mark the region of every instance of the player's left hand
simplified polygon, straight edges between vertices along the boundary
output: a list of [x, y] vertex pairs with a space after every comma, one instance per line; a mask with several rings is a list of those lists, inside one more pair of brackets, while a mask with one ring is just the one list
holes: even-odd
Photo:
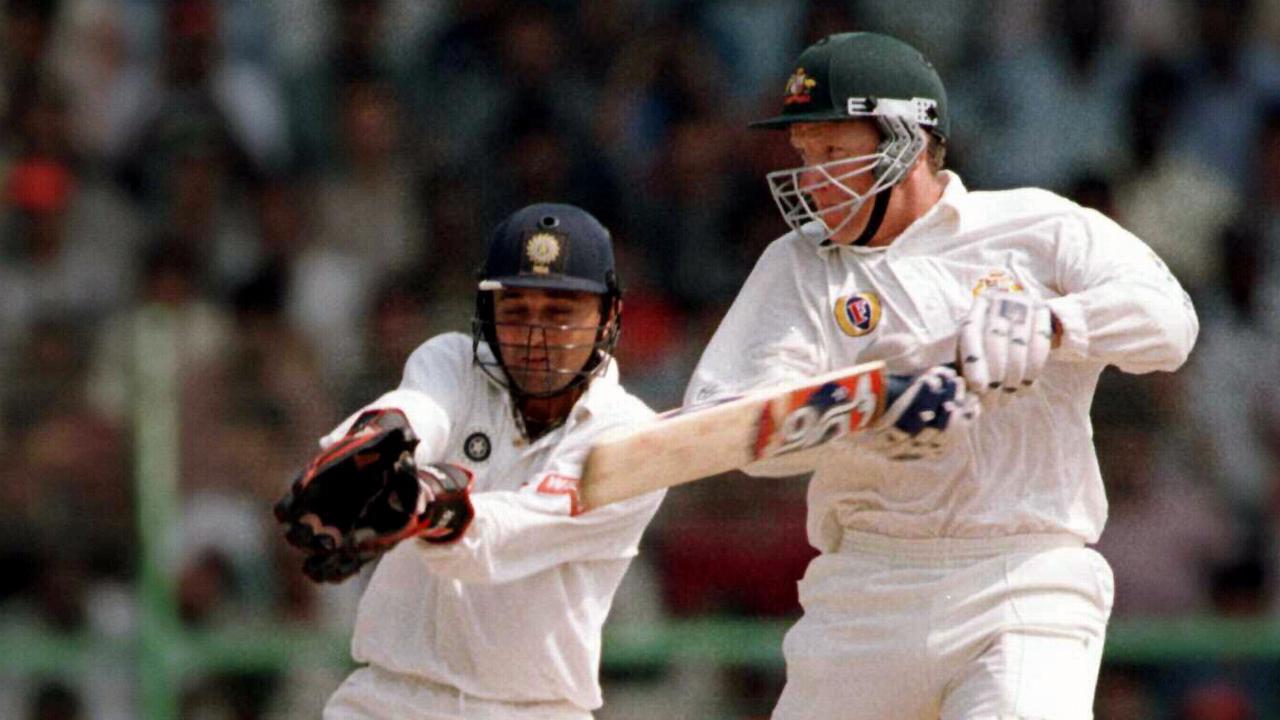
[[962, 371], [970, 389], [978, 395], [994, 391], [1008, 397], [1026, 391], [1034, 385], [1048, 359], [1053, 337], [1051, 312], [1046, 304], [1028, 293], [986, 292], [978, 295], [961, 327], [959, 342], [959, 355]]
[[877, 421], [878, 428], [870, 442], [871, 449], [891, 459], [900, 461], [936, 457], [943, 453], [950, 439], [960, 435], [980, 414], [981, 408], [978, 398], [967, 394], [965, 381], [949, 366], [936, 366], [915, 377], [890, 376], [890, 405]]
[[[458, 465], [433, 464], [417, 470], [417, 490], [412, 490], [406, 482], [400, 490], [376, 497], [370, 500], [360, 525], [346, 534], [338, 545], [322, 549], [306, 548], [302, 571], [315, 582], [341, 582], [358, 573], [364, 565], [376, 559], [400, 541], [412, 537], [419, 537], [430, 543], [452, 542], [460, 537], [470, 522], [473, 512], [468, 493], [470, 474]], [[287, 536], [292, 544], [296, 544], [291, 536]]]

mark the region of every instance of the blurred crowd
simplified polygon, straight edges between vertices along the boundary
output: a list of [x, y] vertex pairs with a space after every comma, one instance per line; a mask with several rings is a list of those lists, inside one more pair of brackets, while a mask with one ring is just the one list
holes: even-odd
[[[1112, 513], [1100, 547], [1117, 574], [1115, 618], [1193, 615], [1277, 618], [1280, 528], [1280, 3], [1276, 0], [656, 0], [0, 0], [0, 454], [0, 625], [125, 636], [137, 628], [138, 533], [133, 461], [137, 390], [133, 339], [148, 307], [166, 307], [176, 324], [180, 387], [180, 519], [171, 539], [181, 623], [193, 628], [269, 622], [347, 629], [360, 583], [321, 591], [306, 584], [271, 523], [269, 505], [324, 432], [364, 402], [395, 386], [406, 355], [431, 333], [469, 328], [474, 272], [493, 223], [528, 201], [580, 203], [614, 231], [627, 307], [619, 356], [624, 384], [660, 410], [677, 404], [694, 361], [763, 247], [784, 230], [762, 175], [796, 163], [783, 134], [746, 131], [745, 122], [775, 112], [794, 55], [828, 32], [870, 28], [908, 39], [934, 61], [949, 89], [954, 129], [946, 161], [972, 189], [1045, 186], [1118, 219], [1155, 248], [1195, 299], [1203, 329], [1189, 365], [1176, 375], [1104, 376], [1093, 416]], [[797, 612], [794, 584], [813, 552], [803, 540], [804, 483], [768, 483], [730, 476], [671, 493], [618, 600], [617, 621], [710, 615], [787, 618]], [[1280, 718], [1280, 663], [1262, 662], [1106, 664], [1099, 689], [1098, 718]], [[651, 717], [660, 696], [666, 717], [765, 717], [781, 684], [780, 670], [655, 667], [644, 673], [607, 673], [605, 718]], [[339, 677], [280, 672], [193, 679], [182, 688], [184, 718], [312, 717]], [[108, 673], [48, 677], [0, 676], [0, 717], [50, 719], [135, 716], [135, 677]]]

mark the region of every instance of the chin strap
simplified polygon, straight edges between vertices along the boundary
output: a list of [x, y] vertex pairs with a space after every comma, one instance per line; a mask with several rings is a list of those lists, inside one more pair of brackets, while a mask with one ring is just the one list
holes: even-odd
[[875, 202], [866, 225], [860, 235], [851, 243], [855, 246], [865, 246], [877, 233], [883, 221], [894, 187], [891, 187], [876, 195]]

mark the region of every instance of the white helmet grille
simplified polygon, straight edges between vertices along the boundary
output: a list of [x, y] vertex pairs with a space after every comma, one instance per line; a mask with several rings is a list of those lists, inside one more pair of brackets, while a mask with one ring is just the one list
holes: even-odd
[[[927, 145], [926, 133], [915, 119], [896, 115], [874, 115], [883, 139], [875, 153], [771, 172], [766, 176], [771, 192], [787, 225], [802, 236], [818, 241], [829, 239], [845, 227], [869, 198], [894, 186], [904, 179]], [[813, 199], [813, 191], [829, 187], [836, 189], [848, 198], [820, 209]], [[874, 182], [865, 193], [858, 193], [850, 187], [850, 180], [867, 173], [874, 173]]]

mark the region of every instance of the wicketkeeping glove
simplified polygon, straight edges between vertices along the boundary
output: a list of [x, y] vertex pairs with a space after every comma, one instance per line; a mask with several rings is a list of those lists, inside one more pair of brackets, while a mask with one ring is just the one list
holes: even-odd
[[412, 456], [418, 441], [402, 412], [392, 411], [371, 411], [358, 418], [348, 435], [317, 456], [294, 480], [289, 491], [275, 504], [275, 516], [286, 528], [285, 539], [307, 555], [302, 570], [316, 582], [338, 582], [356, 574], [363, 565], [375, 559], [402, 540], [417, 536], [429, 542], [451, 542], [462, 536], [474, 515], [469, 497], [471, 474], [459, 465], [432, 464], [417, 469]]
[[1052, 341], [1052, 315], [1046, 304], [1027, 293], [987, 292], [978, 295], [961, 327], [959, 346], [959, 355], [964, 376], [972, 392], [981, 394], [998, 389], [1003, 395], [1012, 395], [1026, 390], [1034, 385], [1048, 359]]
[[949, 366], [935, 366], [915, 377], [893, 375], [889, 379], [888, 409], [876, 422], [870, 444], [871, 449], [893, 460], [902, 461], [941, 456], [950, 439], [960, 435], [980, 415], [981, 407], [978, 398], [967, 394], [965, 381]]

